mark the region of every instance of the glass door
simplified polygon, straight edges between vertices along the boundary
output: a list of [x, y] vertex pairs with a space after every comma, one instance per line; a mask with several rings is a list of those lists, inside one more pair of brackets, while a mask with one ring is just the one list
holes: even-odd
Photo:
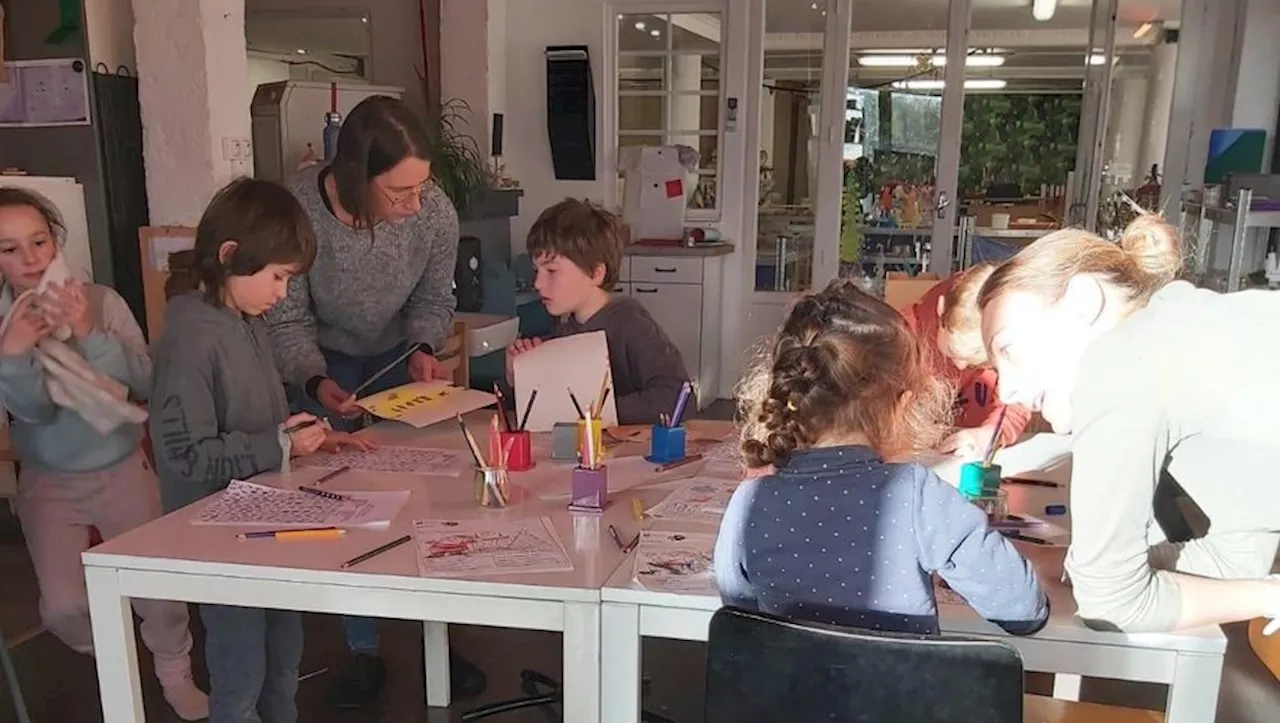
[[1089, 50], [1085, 57], [1085, 77], [1075, 169], [1069, 187], [1067, 225], [1079, 226], [1092, 231], [1098, 229], [1099, 213], [1103, 192], [1103, 163], [1105, 155], [1105, 142], [1112, 87], [1112, 78], [1116, 57], [1116, 25], [1118, 0], [1093, 0], [1089, 25]]

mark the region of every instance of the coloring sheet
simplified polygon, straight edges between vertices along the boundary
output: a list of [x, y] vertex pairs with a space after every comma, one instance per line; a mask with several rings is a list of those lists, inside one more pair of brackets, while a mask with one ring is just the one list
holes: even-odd
[[420, 574], [425, 577], [441, 577], [498, 574], [525, 574], [568, 571], [574, 566], [548, 517], [528, 519], [485, 518], [464, 520], [414, 520], [413, 531]]
[[346, 467], [377, 472], [443, 476], [455, 477], [470, 469], [473, 464], [466, 452], [440, 449], [393, 446], [380, 446], [372, 451], [344, 450], [334, 453], [314, 455], [301, 462], [305, 466], [323, 469], [338, 469]]
[[[523, 414], [533, 390], [539, 391], [529, 415], [526, 427], [530, 432], [548, 432], [558, 422], [573, 422], [580, 418], [569, 396], [570, 388], [585, 413], [600, 393], [601, 382], [609, 371], [609, 354], [604, 331], [571, 335], [542, 342], [538, 347], [514, 358], [514, 383], [516, 394], [516, 408]], [[605, 429], [617, 425], [615, 395], [610, 392], [601, 415]]]
[[725, 440], [708, 448], [702, 453], [704, 462], [702, 466], [701, 474], [738, 480], [743, 479], [745, 470], [740, 451], [739, 431], [734, 430]]
[[713, 595], [717, 594], [712, 561], [716, 535], [711, 533], [684, 533], [643, 530], [637, 548], [635, 566], [635, 581], [644, 588], [654, 591], [677, 593]]
[[718, 525], [734, 492], [740, 483], [739, 481], [719, 479], [707, 477], [696, 477], [682, 483], [682, 485], [645, 513], [655, 518], [676, 521]]
[[444, 380], [435, 380], [430, 382], [415, 382], [397, 387], [357, 400], [358, 405], [377, 417], [406, 423], [416, 428], [423, 428], [441, 421], [452, 420], [457, 414], [462, 414], [494, 404], [496, 400], [493, 394], [476, 390], [459, 388]]
[[195, 525], [258, 526], [277, 528], [342, 527], [362, 527], [387, 528], [409, 498], [409, 491], [375, 492], [343, 492], [326, 489], [347, 499], [337, 499], [236, 480], [189, 521]]

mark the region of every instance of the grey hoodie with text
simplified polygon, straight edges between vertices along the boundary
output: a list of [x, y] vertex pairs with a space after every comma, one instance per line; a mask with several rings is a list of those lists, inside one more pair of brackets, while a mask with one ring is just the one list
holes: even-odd
[[169, 512], [224, 489], [232, 479], [247, 479], [260, 472], [278, 470], [285, 459], [278, 428], [289, 414], [283, 384], [275, 365], [266, 327], [261, 318], [245, 317], [229, 309], [208, 303], [199, 292], [175, 296], [167, 306], [164, 331], [153, 346], [154, 371], [149, 422], [164, 509]]

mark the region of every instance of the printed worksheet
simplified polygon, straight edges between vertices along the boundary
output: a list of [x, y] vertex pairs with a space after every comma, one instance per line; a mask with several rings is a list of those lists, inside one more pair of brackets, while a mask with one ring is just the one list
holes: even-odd
[[666, 532], [650, 530], [643, 530], [637, 547], [635, 565], [635, 582], [647, 589], [659, 592], [717, 595], [712, 559], [716, 535], [711, 533]]
[[706, 477], [695, 477], [683, 482], [681, 486], [645, 513], [652, 517], [675, 521], [699, 523], [718, 525], [733, 494], [740, 482], [735, 480], [729, 480]]
[[344, 450], [334, 453], [314, 455], [304, 460], [302, 465], [323, 469], [334, 469], [347, 468], [381, 472], [456, 477], [473, 466], [468, 454], [462, 451], [398, 446], [380, 446], [372, 451]]
[[743, 479], [745, 471], [741, 456], [739, 435], [736, 429], [726, 440], [708, 448], [703, 454], [703, 463], [701, 474], [739, 480]]
[[375, 416], [385, 419], [403, 422], [417, 428], [423, 428], [439, 422], [454, 419], [456, 415], [462, 414], [494, 404], [497, 400], [493, 394], [472, 389], [463, 389], [441, 379], [428, 382], [414, 382], [371, 395], [357, 400], [358, 405]]
[[371, 492], [346, 492], [327, 490], [325, 496], [278, 488], [234, 479], [227, 488], [204, 507], [190, 520], [191, 524], [283, 528], [336, 527], [358, 527], [387, 528], [409, 498], [409, 491]]
[[570, 571], [574, 566], [548, 517], [526, 519], [414, 520], [413, 532], [420, 574], [425, 577], [442, 577], [499, 574], [525, 574]]

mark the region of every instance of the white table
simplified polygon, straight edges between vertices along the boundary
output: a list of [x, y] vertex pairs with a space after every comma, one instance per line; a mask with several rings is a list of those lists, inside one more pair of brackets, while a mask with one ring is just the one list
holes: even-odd
[[[1215, 718], [1226, 640], [1217, 626], [1179, 634], [1133, 634], [1097, 632], [1086, 627], [1074, 616], [1075, 606], [1069, 587], [1061, 582], [1064, 548], [1049, 548], [1017, 543], [1020, 550], [1032, 561], [1049, 596], [1052, 605], [1050, 621], [1037, 635], [1023, 637], [1009, 636], [965, 606], [939, 605], [939, 620], [943, 633], [998, 639], [1017, 647], [1028, 670], [1053, 673], [1068, 684], [1055, 683], [1055, 697], [1073, 699], [1078, 693], [1079, 676], [1168, 684], [1166, 723], [1207, 723]], [[647, 591], [633, 581], [633, 561], [627, 559], [601, 590], [601, 707], [603, 723], [637, 723], [640, 719], [641, 643], [643, 636], [706, 642], [711, 615], [722, 605], [715, 593], [700, 595]], [[1010, 508], [1030, 514], [1041, 513], [1047, 504], [1065, 500], [1065, 488], [1010, 487]], [[1051, 520], [1064, 525], [1069, 523], [1060, 516]]]
[[[450, 696], [447, 623], [453, 623], [563, 632], [565, 722], [593, 723], [600, 718], [600, 589], [622, 558], [607, 529], [610, 524], [626, 525], [632, 515], [627, 505], [615, 504], [602, 516], [569, 514], [563, 501], [543, 501], [531, 492], [520, 505], [500, 511], [482, 510], [474, 504], [470, 473], [455, 478], [380, 474], [351, 470], [324, 485], [334, 490], [412, 490], [410, 500], [387, 531], [353, 530], [341, 539], [316, 542], [240, 541], [234, 536], [243, 528], [196, 526], [187, 521], [207, 500], [165, 516], [83, 554], [105, 723], [136, 723], [144, 720], [130, 597], [406, 619], [424, 620], [426, 685], [429, 706], [448, 706]], [[575, 566], [572, 572], [442, 579], [420, 577], [411, 542], [349, 570], [339, 569], [342, 562], [410, 532], [412, 520], [433, 517], [459, 518], [479, 515], [550, 516]], [[458, 428], [447, 424], [416, 431], [400, 425], [381, 425], [371, 432], [384, 444], [462, 448]], [[569, 484], [567, 468], [542, 464], [533, 471], [512, 477], [516, 485]], [[324, 471], [297, 467], [281, 485], [309, 483]], [[254, 479], [270, 484], [271, 476]]]

